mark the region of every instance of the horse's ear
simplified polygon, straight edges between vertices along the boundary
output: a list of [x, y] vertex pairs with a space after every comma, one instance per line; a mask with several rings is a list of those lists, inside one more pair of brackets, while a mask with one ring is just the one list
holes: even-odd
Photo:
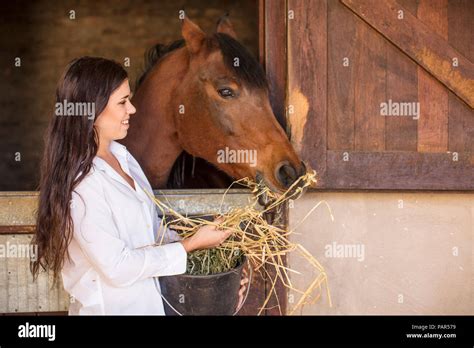
[[229, 18], [229, 14], [227, 12], [226, 14], [219, 18], [218, 22], [217, 23], [217, 27], [216, 32], [219, 33], [223, 33], [228, 35], [237, 40], [237, 36], [235, 32], [232, 24]]
[[197, 53], [200, 49], [206, 37], [206, 35], [196, 24], [186, 17], [184, 17], [182, 24], [182, 35], [186, 43], [186, 45], [191, 53]]

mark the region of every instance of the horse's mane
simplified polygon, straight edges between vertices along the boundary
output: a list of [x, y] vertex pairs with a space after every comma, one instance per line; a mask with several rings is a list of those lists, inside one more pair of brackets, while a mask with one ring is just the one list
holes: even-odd
[[185, 45], [184, 39], [180, 39], [175, 41], [170, 44], [166, 45], [162, 44], [157, 44], [150, 48], [145, 54], [145, 65], [144, 69], [142, 73], [138, 78], [136, 82], [136, 88], [138, 88], [144, 80], [145, 78], [156, 63], [160, 60], [167, 54]]
[[[222, 33], [217, 33], [206, 39], [207, 47], [211, 49], [220, 49], [224, 59], [224, 63], [226, 67], [235, 73], [237, 77], [248, 86], [261, 89], [268, 89], [268, 84], [265, 73], [257, 59], [241, 44], [229, 35]], [[145, 65], [144, 70], [137, 80], [136, 85], [136, 89], [140, 86], [152, 68], [165, 56], [169, 53], [185, 45], [184, 38], [173, 42], [167, 45], [157, 44], [148, 50], [145, 54]], [[236, 57], [238, 60], [238, 66], [234, 65]]]
[[[223, 55], [225, 66], [236, 74], [237, 77], [250, 87], [261, 89], [267, 89], [268, 85], [265, 73], [261, 65], [255, 57], [242, 44], [227, 34], [221, 33], [216, 33], [209, 39], [212, 41], [216, 41]], [[237, 67], [235, 64], [235, 60], [237, 57], [239, 61]]]

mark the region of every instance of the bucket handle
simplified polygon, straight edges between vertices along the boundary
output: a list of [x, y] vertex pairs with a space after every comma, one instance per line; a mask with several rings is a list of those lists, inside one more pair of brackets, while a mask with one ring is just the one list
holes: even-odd
[[[233, 314], [232, 316], [235, 316], [241, 309], [245, 303], [247, 299], [249, 292], [251, 284], [253, 272], [251, 267], [250, 262], [247, 262], [249, 271], [249, 280], [245, 296], [241, 304], [236, 310]], [[166, 298], [162, 295], [160, 286], [159, 288], [158, 286], [159, 293], [162, 298], [172, 310], [180, 316], [184, 315], [181, 313], [172, 306]]]
[[248, 285], [247, 287], [245, 296], [241, 304], [236, 310], [233, 315], [234, 316], [238, 313], [245, 303], [247, 299], [249, 292], [251, 284], [252, 278], [252, 268], [249, 261], [246, 263], [248, 264], [249, 274], [249, 278]]

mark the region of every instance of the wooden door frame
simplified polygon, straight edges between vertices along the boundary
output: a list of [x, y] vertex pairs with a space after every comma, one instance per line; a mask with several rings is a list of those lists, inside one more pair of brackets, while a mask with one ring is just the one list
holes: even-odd
[[[286, 109], [287, 85], [287, 57], [286, 53], [287, 39], [287, 27], [286, 22], [287, 4], [285, 0], [259, 0], [258, 8], [259, 16], [259, 57], [260, 63], [264, 66], [269, 85], [270, 97], [270, 103], [277, 119], [283, 129], [287, 129]], [[272, 296], [266, 306], [265, 315], [282, 315], [286, 314], [287, 306], [287, 289], [279, 279], [275, 285], [274, 292], [277, 294]], [[272, 287], [271, 280], [265, 275], [265, 299], [271, 291]], [[266, 265], [266, 271], [273, 280], [276, 274], [274, 267]], [[282, 224], [287, 225], [287, 208], [284, 209], [283, 221], [277, 222]], [[282, 257], [286, 266], [286, 257]]]

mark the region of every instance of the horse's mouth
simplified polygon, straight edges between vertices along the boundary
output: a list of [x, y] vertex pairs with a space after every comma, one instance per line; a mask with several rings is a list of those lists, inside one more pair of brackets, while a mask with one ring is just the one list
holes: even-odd
[[272, 183], [270, 181], [266, 180], [265, 176], [259, 171], [257, 171], [256, 176], [256, 182], [257, 182], [259, 186], [264, 186], [268, 188], [274, 193], [278, 195], [282, 194], [286, 191], [282, 189], [277, 187]]
[[[260, 187], [267, 187], [274, 194], [278, 197], [287, 192], [289, 187], [285, 189], [278, 187], [268, 180], [265, 177], [260, 171], [256, 171], [256, 181]], [[291, 197], [292, 200], [298, 199], [306, 190], [308, 188], [305, 188], [296, 195], [293, 194], [297, 189], [304, 186], [306, 184], [302, 179], [298, 184], [291, 188], [291, 190], [287, 196]], [[263, 194], [259, 196], [259, 203], [263, 206], [265, 206], [273, 200], [267, 195]], [[306, 174], [306, 165], [302, 161], [303, 169], [300, 177]]]

